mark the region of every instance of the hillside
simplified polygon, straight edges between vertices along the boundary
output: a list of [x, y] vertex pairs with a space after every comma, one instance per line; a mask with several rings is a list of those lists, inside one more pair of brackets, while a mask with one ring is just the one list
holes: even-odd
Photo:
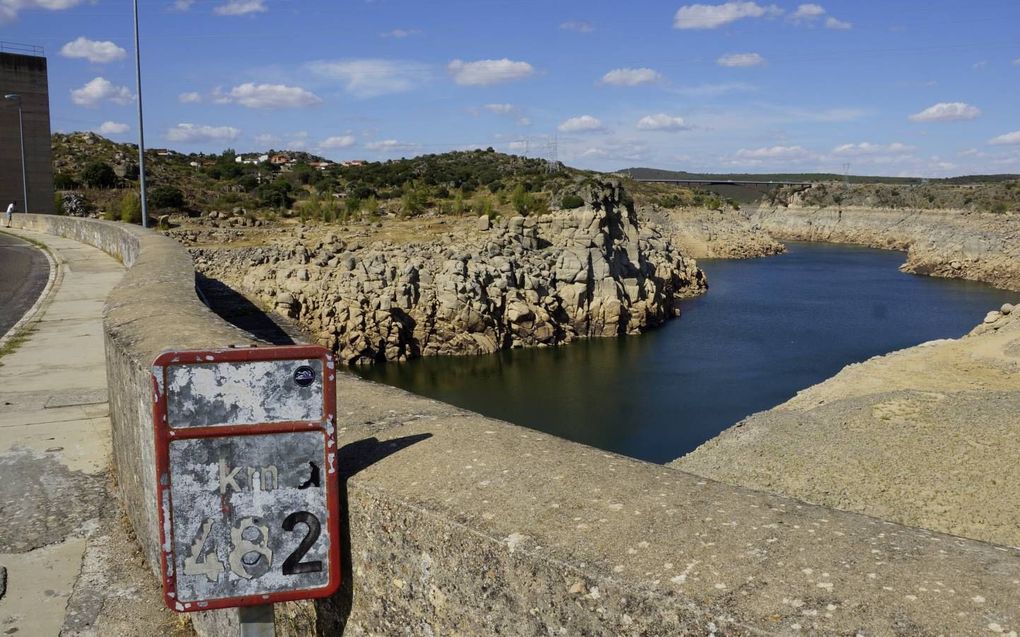
[[767, 182], [784, 181], [807, 182], [844, 182], [864, 184], [980, 184], [1005, 182], [1020, 179], [1020, 175], [1012, 174], [984, 175], [974, 175], [935, 179], [929, 179], [917, 177], [890, 177], [880, 176], [844, 175], [832, 173], [691, 173], [684, 171], [673, 171], [642, 167], [635, 167], [617, 171], [617, 173], [638, 180], [645, 179], [711, 181], [752, 181]]

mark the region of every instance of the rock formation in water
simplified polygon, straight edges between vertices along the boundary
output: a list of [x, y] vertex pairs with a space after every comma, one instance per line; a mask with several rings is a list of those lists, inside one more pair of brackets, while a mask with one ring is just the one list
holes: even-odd
[[506, 348], [556, 345], [584, 337], [604, 337], [638, 333], [679, 314], [679, 300], [706, 290], [705, 278], [692, 259], [684, 258], [653, 224], [640, 224], [629, 197], [616, 182], [588, 182], [580, 193], [587, 205], [578, 211], [492, 221], [484, 217], [458, 235], [405, 243], [377, 242], [368, 247], [348, 243], [333, 233], [319, 238], [303, 234], [273, 246], [233, 249], [192, 249], [198, 269], [208, 276], [228, 282], [265, 305], [300, 321], [350, 365], [383, 360], [399, 361], [426, 355], [491, 353]]

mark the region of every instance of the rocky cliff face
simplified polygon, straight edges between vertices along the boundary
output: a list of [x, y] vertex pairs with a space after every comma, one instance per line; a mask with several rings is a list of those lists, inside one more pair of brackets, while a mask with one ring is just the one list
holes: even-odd
[[1015, 215], [958, 211], [904, 210], [856, 208], [791, 208], [762, 208], [751, 215], [751, 220], [774, 237], [783, 240], [800, 240], [855, 244], [907, 251], [909, 257], [901, 269], [907, 272], [952, 278], [959, 278], [986, 282], [1003, 289], [1020, 290], [1020, 217]]
[[751, 220], [748, 214], [742, 211], [727, 210], [723, 211], [698, 208], [663, 208], [654, 204], [638, 209], [641, 219], [649, 219], [662, 227], [663, 231], [684, 254], [696, 258], [721, 258], [744, 259], [775, 255], [784, 252], [784, 246], [765, 231], [758, 222]]
[[578, 338], [635, 334], [679, 314], [678, 300], [705, 290], [705, 278], [692, 259], [685, 259], [653, 224], [639, 225], [633, 206], [618, 184], [609, 182], [588, 184], [581, 193], [587, 205], [578, 211], [490, 222], [485, 216], [440, 238], [397, 243], [384, 241], [365, 247], [348, 243], [334, 234], [315, 236], [307, 230], [269, 246], [234, 249], [193, 248], [197, 268], [208, 276], [224, 280], [266, 305], [299, 320], [350, 364], [387, 360], [398, 361], [426, 355], [491, 353], [505, 348], [556, 345]]

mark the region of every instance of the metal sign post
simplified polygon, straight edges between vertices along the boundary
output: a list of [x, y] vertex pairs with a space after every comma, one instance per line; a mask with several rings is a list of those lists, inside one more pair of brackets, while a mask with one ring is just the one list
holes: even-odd
[[178, 613], [242, 606], [243, 635], [272, 635], [272, 603], [329, 596], [340, 584], [339, 508], [335, 416], [335, 366], [329, 351], [316, 345], [162, 353], [153, 364], [152, 372], [161, 562], [165, 602]]

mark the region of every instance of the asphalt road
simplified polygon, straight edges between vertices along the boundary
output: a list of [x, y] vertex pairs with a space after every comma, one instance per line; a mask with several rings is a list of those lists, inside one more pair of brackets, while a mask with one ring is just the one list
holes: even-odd
[[45, 256], [38, 248], [27, 242], [6, 233], [0, 232], [0, 336], [4, 335], [30, 309], [45, 287], [49, 274], [49, 263]]

